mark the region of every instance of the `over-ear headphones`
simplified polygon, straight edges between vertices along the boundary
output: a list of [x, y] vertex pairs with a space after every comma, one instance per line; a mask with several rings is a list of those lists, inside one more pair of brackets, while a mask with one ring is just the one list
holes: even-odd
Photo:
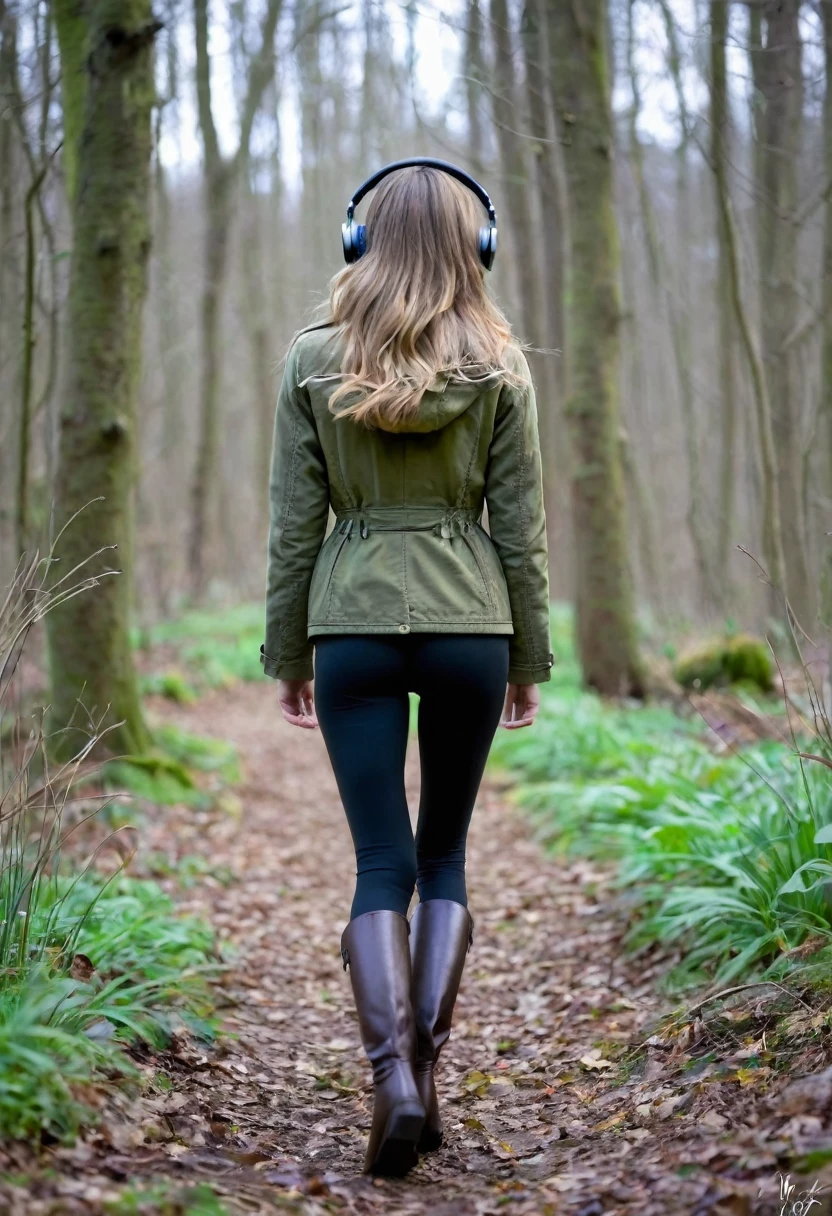
[[354, 263], [367, 251], [367, 227], [354, 221], [355, 209], [367, 193], [373, 189], [388, 175], [402, 168], [418, 166], [428, 166], [442, 171], [455, 178], [473, 192], [487, 210], [490, 224], [480, 227], [478, 237], [478, 252], [481, 263], [488, 270], [492, 269], [497, 247], [497, 219], [495, 209], [487, 192], [476, 180], [463, 170], [449, 162], [431, 158], [418, 157], [393, 162], [379, 170], [364, 182], [353, 195], [348, 204], [346, 221], [342, 226], [342, 241], [345, 260], [348, 264]]

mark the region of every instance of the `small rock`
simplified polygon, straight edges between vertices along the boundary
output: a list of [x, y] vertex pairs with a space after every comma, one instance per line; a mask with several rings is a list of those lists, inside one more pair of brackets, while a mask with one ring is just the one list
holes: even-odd
[[777, 1105], [779, 1114], [794, 1115], [822, 1114], [832, 1108], [832, 1066], [822, 1072], [799, 1079], [788, 1086], [781, 1095]]

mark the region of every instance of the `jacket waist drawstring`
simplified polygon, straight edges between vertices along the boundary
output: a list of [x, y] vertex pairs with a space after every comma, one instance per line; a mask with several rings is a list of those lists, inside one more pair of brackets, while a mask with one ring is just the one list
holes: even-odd
[[[361, 539], [367, 539], [372, 532], [392, 532], [397, 533], [430, 532], [443, 539], [452, 540], [454, 536], [468, 533], [479, 520], [479, 511], [467, 508], [450, 508], [441, 513], [421, 513], [429, 516], [422, 522], [414, 522], [411, 513], [405, 508], [400, 513], [393, 509], [380, 508], [375, 511], [370, 509], [354, 516], [338, 517], [341, 521], [338, 527], [339, 534], [351, 538], [354, 522], [358, 523], [358, 533]], [[406, 518], [395, 518], [398, 513]]]

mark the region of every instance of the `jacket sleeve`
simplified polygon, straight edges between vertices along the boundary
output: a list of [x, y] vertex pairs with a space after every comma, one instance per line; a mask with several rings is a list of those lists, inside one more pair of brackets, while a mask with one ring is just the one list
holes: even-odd
[[329, 505], [329, 491], [326, 466], [306, 388], [299, 387], [300, 377], [298, 343], [294, 345], [288, 355], [276, 409], [270, 480], [270, 524], [268, 546], [265, 643], [261, 648], [261, 662], [267, 675], [280, 679], [311, 679], [313, 675], [313, 648], [307, 637], [308, 598], [313, 569], [325, 535]]
[[489, 453], [485, 489], [490, 533], [505, 575], [509, 595], [514, 633], [510, 640], [509, 682], [523, 684], [548, 682], [553, 661], [551, 650], [547, 543], [535, 393], [529, 376], [528, 386], [521, 389], [508, 385], [501, 390]]

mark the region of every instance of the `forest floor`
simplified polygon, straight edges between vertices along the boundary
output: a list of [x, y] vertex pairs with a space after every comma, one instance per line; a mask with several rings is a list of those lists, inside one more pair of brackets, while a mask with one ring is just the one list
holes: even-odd
[[[826, 1212], [832, 1190], [825, 1119], [832, 1104], [832, 1082], [823, 1074], [795, 1099], [794, 1077], [745, 1068], [770, 1020], [754, 992], [744, 992], [742, 1011], [711, 1019], [710, 1008], [667, 1022], [670, 1005], [658, 995], [661, 961], [622, 950], [627, 911], [602, 866], [547, 858], [495, 776], [484, 783], [469, 840], [469, 886], [475, 933], [452, 1034], [438, 1073], [448, 1141], [402, 1181], [372, 1180], [360, 1174], [372, 1096], [339, 943], [351, 897], [354, 863], [347, 829], [320, 734], [290, 728], [279, 719], [274, 686], [259, 681], [212, 692], [188, 707], [152, 698], [155, 717], [236, 744], [244, 771], [236, 809], [162, 811], [142, 826], [143, 848], [166, 854], [173, 868], [183, 855], [206, 858], [206, 872], [186, 894], [182, 906], [209, 919], [234, 954], [217, 996], [225, 1033], [209, 1049], [183, 1035], [147, 1065], [166, 1084], [105, 1111], [100, 1125], [73, 1147], [48, 1150], [49, 1170], [23, 1189], [0, 1184], [0, 1210], [18, 1216], [80, 1212], [327, 1212], [483, 1216], [504, 1211], [585, 1216], [777, 1213]], [[816, 1072], [827, 1064], [823, 1046], [802, 1055], [800, 1072]], [[166, 1206], [174, 1189], [197, 1184], [191, 1207]], [[415, 740], [408, 761], [409, 791], [419, 789]], [[796, 1018], [812, 1018], [797, 1002]]]

